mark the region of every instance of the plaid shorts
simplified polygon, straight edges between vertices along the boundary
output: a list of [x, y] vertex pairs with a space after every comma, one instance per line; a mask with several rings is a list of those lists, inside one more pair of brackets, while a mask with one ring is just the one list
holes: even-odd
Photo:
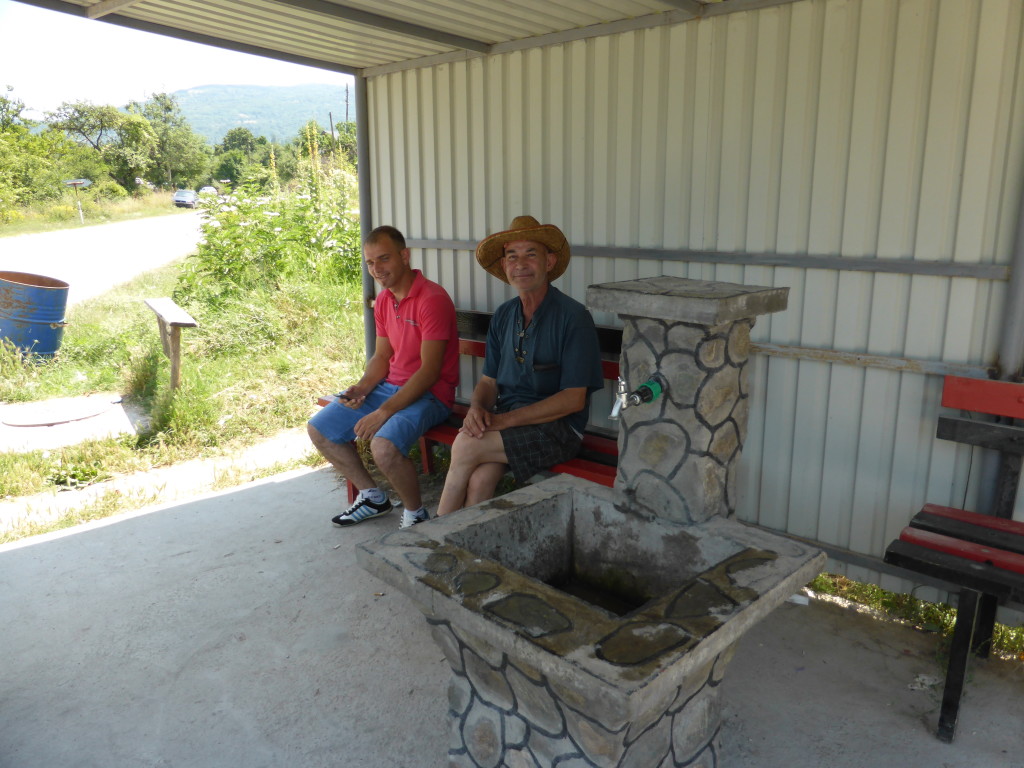
[[579, 451], [582, 439], [564, 419], [546, 423], [513, 427], [500, 431], [508, 463], [517, 483], [522, 485], [537, 472], [573, 458]]

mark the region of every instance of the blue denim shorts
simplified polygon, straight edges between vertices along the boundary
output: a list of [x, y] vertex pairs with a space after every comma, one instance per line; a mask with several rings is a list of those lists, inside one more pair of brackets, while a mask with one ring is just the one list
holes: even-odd
[[[432, 394], [428, 392], [409, 406], [393, 415], [374, 436], [389, 440], [406, 456], [423, 433], [448, 417], [450, 410]], [[329, 440], [336, 443], [346, 443], [355, 439], [354, 426], [364, 416], [379, 408], [384, 402], [398, 391], [399, 387], [384, 381], [376, 386], [357, 410], [336, 402], [326, 405], [307, 422]]]

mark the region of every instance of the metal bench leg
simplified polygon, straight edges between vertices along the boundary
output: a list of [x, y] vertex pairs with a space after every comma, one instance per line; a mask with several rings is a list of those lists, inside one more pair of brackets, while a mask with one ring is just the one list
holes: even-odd
[[960, 593], [957, 610], [957, 618], [951, 648], [937, 732], [938, 739], [950, 744], [954, 740], [960, 702], [965, 680], [967, 662], [970, 654], [977, 618], [979, 605], [982, 595], [976, 591], [964, 588]]
[[420, 453], [422, 469], [425, 475], [433, 474], [433, 466], [432, 443], [429, 443], [423, 436], [419, 440]]

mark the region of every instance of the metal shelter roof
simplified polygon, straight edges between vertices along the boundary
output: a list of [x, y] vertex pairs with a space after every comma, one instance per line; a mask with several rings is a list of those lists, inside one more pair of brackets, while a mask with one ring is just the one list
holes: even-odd
[[640, 28], [672, 24], [696, 18], [778, 4], [792, 0], [343, 0], [89, 0], [18, 0], [31, 5], [186, 40], [352, 74], [372, 74], [392, 68], [434, 64], [444, 60], [502, 52]]

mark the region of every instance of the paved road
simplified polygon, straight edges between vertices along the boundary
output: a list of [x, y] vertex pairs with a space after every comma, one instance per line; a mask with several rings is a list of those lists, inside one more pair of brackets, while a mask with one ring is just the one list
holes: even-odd
[[0, 238], [0, 271], [20, 271], [59, 279], [69, 283], [68, 306], [100, 294], [112, 287], [127, 281], [136, 275], [179, 259], [193, 251], [199, 239], [199, 215], [196, 211], [178, 214], [43, 233]]

